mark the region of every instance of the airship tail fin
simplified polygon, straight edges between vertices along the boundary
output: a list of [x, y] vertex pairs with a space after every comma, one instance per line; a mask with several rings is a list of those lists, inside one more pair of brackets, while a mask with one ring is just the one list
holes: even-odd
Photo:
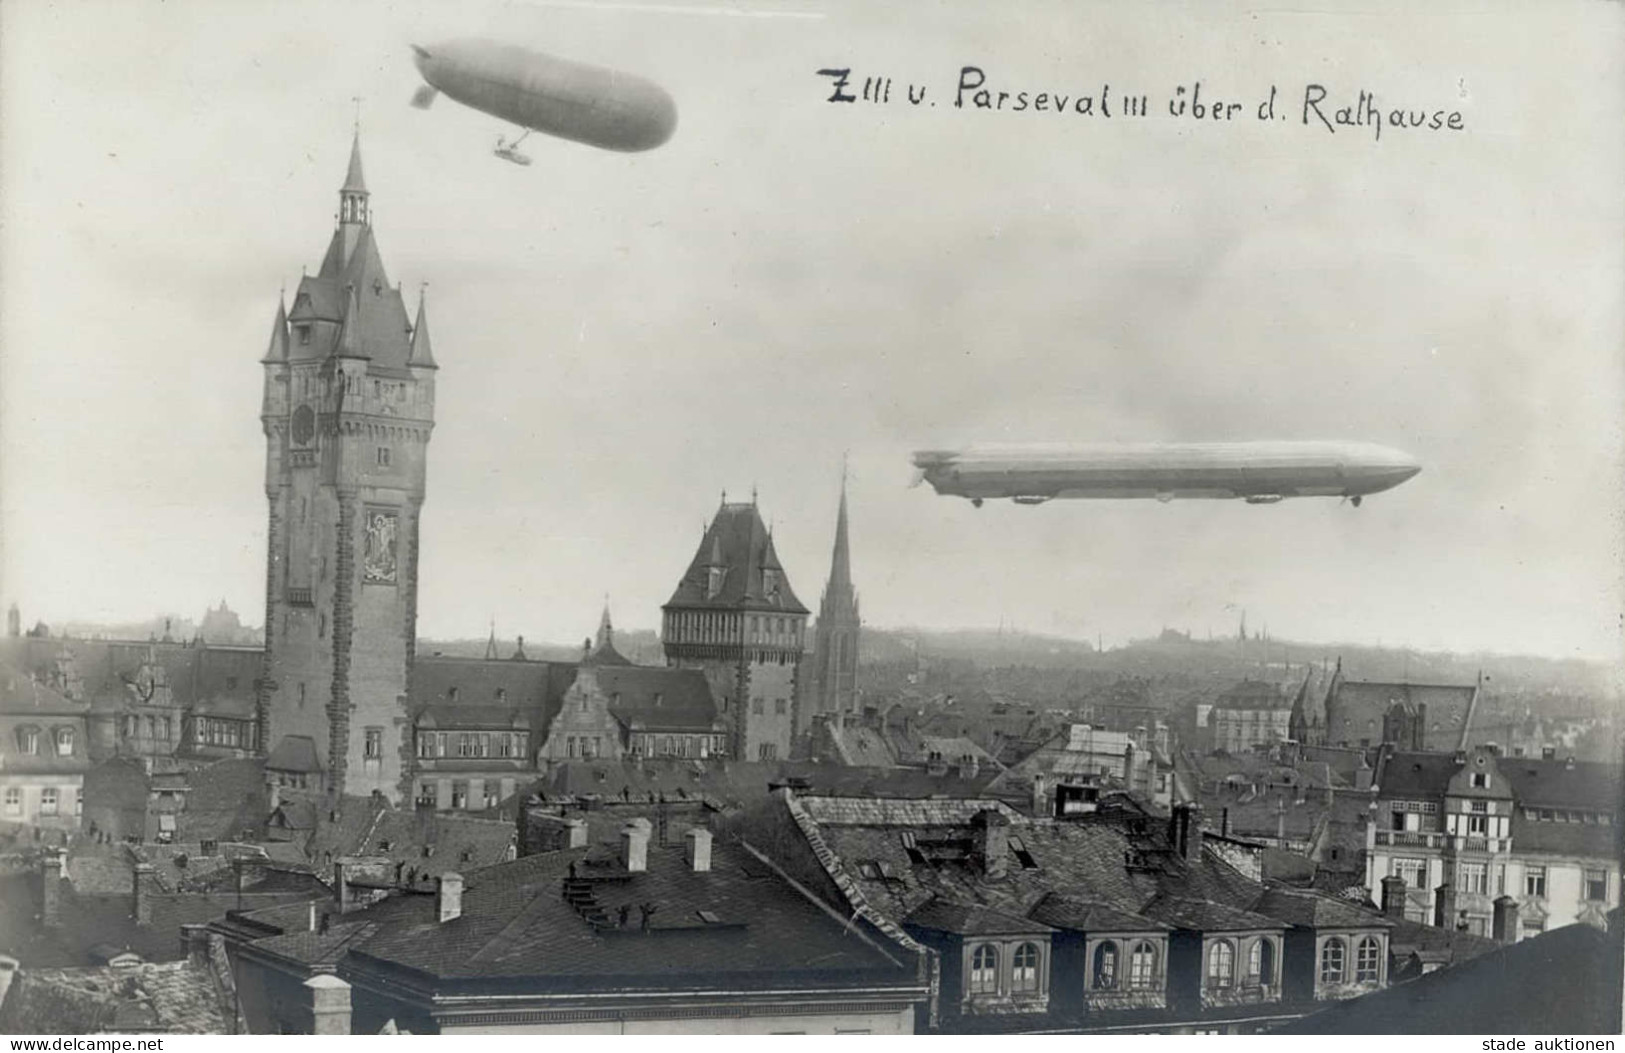
[[429, 109], [438, 95], [438, 90], [428, 85], [422, 85], [416, 91], [411, 100], [411, 105], [419, 109]]

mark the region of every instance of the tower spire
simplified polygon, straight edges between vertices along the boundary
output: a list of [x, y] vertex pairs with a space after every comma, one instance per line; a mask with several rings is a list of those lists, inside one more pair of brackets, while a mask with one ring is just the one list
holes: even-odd
[[408, 366], [436, 369], [437, 365], [433, 356], [430, 335], [426, 317], [426, 300], [427, 282], [420, 287], [420, 298], [411, 336], [411, 347]]
[[850, 557], [848, 531], [846, 460], [843, 456], [843, 470], [831, 570], [829, 582], [830, 586], [849, 590], [851, 586]]
[[368, 207], [368, 191], [364, 179], [359, 138], [359, 118], [357, 115], [348, 167], [344, 183], [340, 190], [340, 224], [354, 224], [365, 226], [369, 224]]

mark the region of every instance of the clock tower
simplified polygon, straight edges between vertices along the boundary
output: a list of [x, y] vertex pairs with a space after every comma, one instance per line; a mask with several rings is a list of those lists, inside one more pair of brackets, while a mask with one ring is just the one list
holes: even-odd
[[269, 769], [294, 773], [292, 784], [363, 796], [375, 790], [398, 802], [409, 771], [407, 699], [414, 655], [420, 511], [425, 497], [426, 453], [433, 425], [435, 364], [421, 295], [412, 321], [400, 290], [387, 279], [375, 240], [357, 135], [340, 193], [337, 224], [317, 274], [302, 277], [290, 307], [279, 303], [264, 364], [263, 428], [267, 439], [266, 492], [269, 501], [264, 672], [258, 690], [258, 717]]

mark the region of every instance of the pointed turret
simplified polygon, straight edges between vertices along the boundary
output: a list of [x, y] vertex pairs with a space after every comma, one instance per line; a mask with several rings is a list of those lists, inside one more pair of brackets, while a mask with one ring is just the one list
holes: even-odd
[[352, 149], [344, 183], [341, 189], [340, 223], [356, 223], [364, 225], [368, 222], [367, 205], [369, 194], [364, 181], [359, 140], [359, 127], [353, 136]]
[[485, 660], [495, 660], [499, 658], [493, 620], [491, 627], [486, 649], [484, 656]]
[[600, 623], [595, 638], [595, 649], [613, 646], [613, 628], [610, 611], [606, 600], [601, 615]]
[[343, 358], [367, 358], [361, 347], [361, 315], [358, 295], [354, 285], [347, 285], [345, 305], [338, 341], [333, 355]]
[[594, 664], [623, 666], [633, 664], [616, 650], [613, 639], [614, 632], [608, 605], [606, 601], [595, 638], [590, 642], [583, 660]]
[[265, 364], [284, 363], [288, 358], [289, 329], [284, 297], [279, 297], [279, 303], [266, 353], [261, 361]]
[[420, 298], [412, 331], [411, 348], [408, 365], [412, 367], [438, 369], [433, 356], [430, 335], [426, 317], [426, 289], [420, 292]]

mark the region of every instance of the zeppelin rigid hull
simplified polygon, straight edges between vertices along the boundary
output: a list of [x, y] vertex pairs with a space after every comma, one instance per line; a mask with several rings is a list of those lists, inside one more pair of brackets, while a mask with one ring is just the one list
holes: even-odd
[[438, 91], [462, 104], [527, 129], [613, 151], [633, 152], [651, 149], [669, 140], [677, 119], [675, 103], [659, 85], [633, 75], [577, 63], [500, 42], [474, 39], [453, 41], [428, 47], [413, 45], [415, 64], [429, 87], [420, 91], [413, 104], [426, 109]]
[[1022, 504], [1036, 504], [1053, 499], [1240, 499], [1261, 505], [1292, 497], [1342, 497], [1358, 505], [1364, 496], [1393, 488], [1421, 471], [1419, 463], [1403, 452], [1372, 444], [1349, 442], [1262, 442], [1254, 443], [972, 447], [961, 450], [920, 451], [912, 458], [920, 476], [941, 495], [963, 496], [979, 507], [985, 499], [1008, 498]]

